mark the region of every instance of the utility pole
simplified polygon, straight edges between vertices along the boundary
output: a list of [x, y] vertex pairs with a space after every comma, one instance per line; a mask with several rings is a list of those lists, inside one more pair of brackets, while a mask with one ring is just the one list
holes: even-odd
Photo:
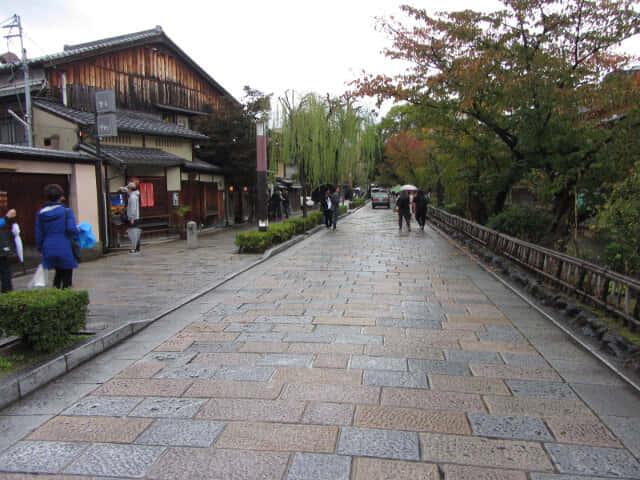
[[267, 231], [269, 223], [266, 205], [267, 194], [266, 189], [267, 158], [266, 153], [266, 120], [258, 120], [256, 123], [256, 153], [257, 157], [256, 164], [256, 171], [257, 175], [256, 182], [256, 213], [259, 231]]
[[31, 104], [31, 97], [29, 81], [29, 70], [27, 61], [26, 50], [23, 43], [23, 32], [20, 17], [15, 13], [11, 20], [11, 23], [2, 27], [3, 28], [18, 28], [18, 34], [13, 34], [9, 30], [9, 34], [4, 37], [8, 39], [16, 37], [20, 38], [20, 45], [24, 75], [25, 114], [25, 120], [27, 132], [27, 138], [28, 146], [32, 148], [33, 144], [31, 113], [32, 109]]

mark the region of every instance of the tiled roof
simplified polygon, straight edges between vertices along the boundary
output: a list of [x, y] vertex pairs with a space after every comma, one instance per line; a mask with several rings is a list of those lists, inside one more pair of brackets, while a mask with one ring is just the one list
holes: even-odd
[[[209, 82], [213, 86], [225, 95], [233, 98], [231, 94], [227, 91], [207, 73], [172, 41], [164, 32], [161, 26], [157, 26], [153, 29], [98, 40], [81, 44], [73, 45], [64, 45], [64, 51], [31, 59], [27, 62], [32, 66], [47, 65], [70, 61], [77, 57], [83, 57], [97, 55], [103, 50], [109, 50], [125, 48], [135, 45], [142, 44], [161, 43], [171, 49], [189, 65], [193, 68]], [[0, 65], [0, 72], [15, 68], [15, 64]]]
[[94, 163], [94, 158], [87, 154], [88, 153], [57, 150], [16, 145], [0, 144], [0, 156], [12, 156], [12, 155], [24, 157], [50, 158], [56, 160], [63, 160], [80, 161]]
[[185, 170], [190, 170], [208, 173], [222, 173], [222, 168], [216, 165], [211, 164], [196, 158], [191, 161], [185, 161], [184, 166]]
[[[181, 166], [186, 162], [183, 158], [160, 149], [151, 148], [131, 147], [105, 145], [101, 145], [100, 150], [102, 155], [109, 159], [114, 159], [118, 163], [130, 166], [147, 166], [166, 167]], [[96, 150], [94, 145], [83, 144], [80, 148], [95, 155]]]
[[[159, 149], [149, 148], [116, 146], [108, 145], [101, 145], [100, 149], [102, 158], [117, 167], [125, 166], [145, 166], [168, 167], [180, 166], [187, 170], [213, 174], [222, 172], [222, 168], [194, 158], [192, 162]], [[80, 144], [77, 148], [94, 156], [96, 155], [96, 146], [87, 144]]]
[[[171, 136], [201, 140], [207, 139], [209, 137], [200, 133], [160, 119], [153, 115], [140, 112], [122, 111], [117, 111], [117, 125], [118, 129], [124, 132], [151, 134], [161, 136]], [[34, 100], [33, 105], [73, 122], [85, 126], [90, 126], [95, 124], [95, 117], [94, 113], [79, 111], [57, 103], [40, 100]]]

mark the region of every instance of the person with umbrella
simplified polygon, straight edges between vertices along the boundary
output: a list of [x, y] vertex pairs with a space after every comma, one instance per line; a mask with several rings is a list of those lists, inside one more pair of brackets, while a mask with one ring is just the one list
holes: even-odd
[[410, 220], [411, 216], [410, 205], [410, 198], [407, 190], [402, 190], [396, 202], [397, 211], [398, 213], [399, 231], [402, 231], [402, 221], [404, 217], [409, 233], [411, 231]]

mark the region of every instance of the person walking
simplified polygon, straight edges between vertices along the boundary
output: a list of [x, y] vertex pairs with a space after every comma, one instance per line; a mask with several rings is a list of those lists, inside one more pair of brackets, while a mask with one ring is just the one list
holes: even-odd
[[411, 207], [409, 195], [407, 191], [402, 191], [396, 202], [396, 206], [398, 210], [398, 217], [399, 231], [403, 230], [402, 229], [402, 221], [404, 217], [409, 233], [411, 230], [410, 222], [411, 214], [410, 207]]
[[427, 200], [425, 195], [422, 190], [418, 190], [414, 197], [413, 202], [413, 207], [414, 213], [416, 220], [420, 227], [423, 232], [424, 230], [426, 220]]
[[274, 214], [274, 218], [277, 222], [282, 219], [281, 203], [282, 198], [278, 189], [275, 189], [272, 195], [271, 200], [271, 204]]
[[6, 213], [0, 220], [0, 272], [1, 292], [6, 293], [13, 290], [12, 281], [12, 276], [11, 267], [9, 261], [9, 257], [13, 250], [13, 239], [14, 235], [12, 229], [12, 225], [16, 215], [16, 209], [9, 209]]
[[73, 254], [71, 242], [72, 238], [77, 238], [78, 230], [73, 212], [61, 202], [65, 201], [62, 187], [56, 184], [50, 184], [45, 187], [45, 195], [47, 202], [43, 208], [39, 211], [36, 217], [36, 246], [42, 257], [42, 264], [44, 269], [55, 269], [53, 286], [60, 289], [68, 288], [72, 286], [73, 269], [78, 267], [77, 261]]
[[140, 252], [141, 229], [139, 228], [140, 218], [140, 193], [135, 182], [130, 182], [126, 187], [128, 194], [127, 206], [126, 210], [128, 226], [128, 235], [131, 242], [131, 248], [129, 251], [130, 254], [139, 254]]
[[288, 219], [290, 215], [290, 204], [287, 190], [282, 190], [281, 198], [282, 204], [283, 213], [285, 218]]
[[331, 200], [331, 196], [328, 188], [326, 188], [321, 200], [321, 209], [322, 209], [325, 226], [328, 230], [331, 226], [333, 213], [331, 208], [332, 204]]
[[330, 196], [331, 200], [332, 220], [332, 230], [335, 231], [337, 226], [337, 222], [339, 214], [340, 196], [340, 187], [336, 187], [333, 194]]

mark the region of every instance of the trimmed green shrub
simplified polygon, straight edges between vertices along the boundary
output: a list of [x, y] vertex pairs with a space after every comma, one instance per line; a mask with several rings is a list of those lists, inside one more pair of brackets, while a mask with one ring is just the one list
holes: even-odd
[[348, 210], [348, 207], [345, 205], [340, 205], [339, 208], [339, 214], [342, 215], [346, 214]]
[[292, 218], [288, 219], [283, 222], [285, 224], [290, 224], [294, 225], [296, 235], [297, 234], [299, 234], [304, 233], [305, 229], [305, 219], [302, 217], [295, 217], [297, 218]]
[[6, 334], [19, 336], [27, 346], [37, 352], [52, 352], [63, 347], [71, 338], [71, 334], [83, 330], [86, 324], [87, 308], [89, 301], [88, 292], [84, 290], [60, 289], [34, 290], [15, 291], [0, 295], [0, 327]]
[[239, 248], [240, 253], [244, 252], [249, 253], [263, 253], [273, 242], [273, 235], [270, 231], [262, 232], [255, 230], [251, 230], [253, 231], [241, 232], [236, 235], [235, 243]]
[[544, 212], [533, 207], [525, 205], [514, 205], [509, 207], [502, 212], [490, 218], [487, 223], [487, 227], [517, 238], [534, 243], [538, 243], [544, 236], [552, 220], [552, 218]]
[[272, 243], [280, 243], [284, 242], [288, 240], [294, 235], [295, 231], [295, 226], [291, 223], [275, 223], [269, 225], [268, 231], [272, 234]]
[[365, 203], [366, 199], [364, 198], [357, 198], [353, 200], [352, 200], [350, 204], [354, 207], [352, 208], [357, 208], [361, 206]]
[[323, 213], [319, 211], [315, 211], [308, 214], [308, 218], [309, 218], [313, 219], [314, 225], [320, 224], [322, 221]]

